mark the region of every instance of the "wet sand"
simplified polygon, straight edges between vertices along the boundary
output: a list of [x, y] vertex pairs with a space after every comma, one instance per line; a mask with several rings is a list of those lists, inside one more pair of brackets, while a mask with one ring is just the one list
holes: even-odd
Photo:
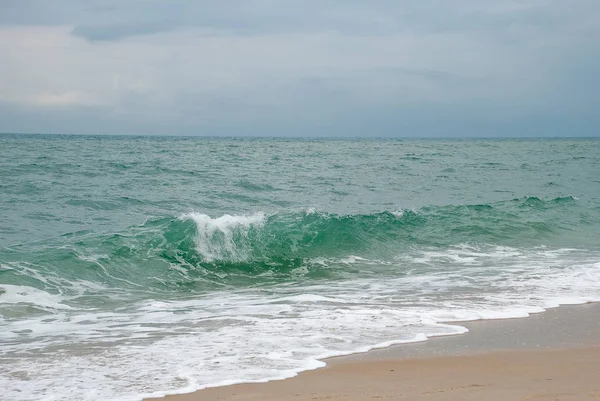
[[460, 324], [469, 328], [470, 332], [464, 335], [431, 339], [423, 343], [401, 345], [361, 354], [327, 360], [327, 368], [302, 373], [291, 379], [260, 384], [245, 384], [208, 389], [185, 395], [165, 397], [166, 401], [237, 400], [241, 401], [370, 400], [433, 400], [444, 401], [473, 400], [500, 401], [519, 400], [542, 401], [573, 401], [600, 400], [600, 304], [561, 307], [524, 319], [483, 321]]

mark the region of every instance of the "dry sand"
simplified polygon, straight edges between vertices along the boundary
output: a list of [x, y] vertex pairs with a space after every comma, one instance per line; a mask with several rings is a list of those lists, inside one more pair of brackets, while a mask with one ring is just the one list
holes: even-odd
[[202, 390], [191, 394], [166, 397], [165, 401], [241, 400], [245, 401], [366, 400], [508, 401], [515, 400], [546, 401], [573, 401], [600, 400], [600, 304], [561, 308], [525, 319], [500, 321], [477, 322], [466, 324], [472, 332], [461, 336], [436, 339], [420, 344], [401, 346], [354, 356], [329, 360], [326, 368], [301, 374], [294, 378], [262, 384], [246, 384]]

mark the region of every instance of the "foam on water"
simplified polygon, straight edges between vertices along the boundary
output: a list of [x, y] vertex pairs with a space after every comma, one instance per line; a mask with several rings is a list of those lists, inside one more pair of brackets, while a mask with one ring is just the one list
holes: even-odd
[[182, 219], [191, 219], [196, 223], [197, 229], [196, 248], [199, 254], [207, 261], [219, 260], [242, 261], [248, 259], [248, 249], [239, 244], [244, 242], [247, 237], [249, 229], [253, 226], [259, 227], [263, 225], [265, 220], [265, 214], [261, 212], [250, 216], [238, 215], [224, 215], [217, 218], [212, 218], [205, 214], [193, 212], [182, 215]]
[[[84, 307], [90, 290], [78, 298], [67, 299], [39, 290], [3, 285], [0, 308], [34, 303], [53, 314], [28, 315], [26, 319], [7, 318], [0, 322], [4, 374], [0, 376], [0, 388], [6, 389], [5, 396], [12, 400], [138, 400], [144, 397], [186, 392], [208, 387], [244, 382], [259, 382], [290, 377], [302, 371], [324, 366], [322, 358], [366, 351], [379, 347], [425, 340], [430, 337], [465, 333], [465, 328], [445, 323], [481, 319], [520, 318], [560, 304], [600, 301], [600, 253], [575, 249], [517, 248], [470, 244], [452, 247], [443, 252], [435, 248], [417, 248], [397, 256], [391, 268], [357, 256], [323, 260], [324, 264], [346, 266], [356, 269], [379, 266], [379, 274], [332, 281], [308, 281], [253, 288], [244, 288], [163, 299], [148, 298], [110, 309]], [[216, 223], [199, 216], [202, 224], [224, 231], [261, 222], [259, 216], [252, 220], [226, 219]]]
[[18, 286], [6, 284], [0, 284], [0, 305], [13, 304], [18, 304], [27, 305], [44, 310], [69, 310], [73, 308], [65, 304], [61, 303], [64, 299], [61, 295], [54, 295], [44, 291], [28, 286]]

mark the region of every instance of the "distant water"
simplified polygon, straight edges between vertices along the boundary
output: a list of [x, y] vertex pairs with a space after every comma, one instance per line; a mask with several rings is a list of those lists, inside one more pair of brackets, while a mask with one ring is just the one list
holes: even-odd
[[600, 140], [315, 140], [74, 137], [62, 136], [0, 136], [0, 388], [6, 400], [138, 400], [143, 396], [192, 391], [206, 386], [289, 377], [300, 371], [322, 366], [322, 357], [368, 350], [374, 347], [460, 333], [465, 330], [443, 322], [525, 316], [557, 305], [600, 300]]

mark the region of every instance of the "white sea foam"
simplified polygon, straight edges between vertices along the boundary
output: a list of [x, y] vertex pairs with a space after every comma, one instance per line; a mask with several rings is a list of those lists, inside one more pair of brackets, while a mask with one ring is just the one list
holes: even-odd
[[[561, 304], [600, 301], [600, 253], [571, 249], [524, 249], [488, 246], [460, 245], [444, 251], [422, 248], [399, 256], [394, 263], [383, 265], [355, 255], [338, 261], [340, 267], [379, 269], [378, 273], [337, 280], [301, 282], [265, 288], [249, 288], [159, 299], [139, 300], [118, 309], [63, 308], [64, 297], [28, 287], [4, 286], [0, 307], [25, 303], [41, 305], [54, 313], [30, 316], [26, 319], [5, 319], [0, 321], [0, 359], [11, 362], [1, 364], [0, 388], [6, 389], [3, 396], [16, 401], [47, 399], [70, 401], [83, 399], [138, 400], [144, 397], [186, 392], [208, 387], [244, 382], [260, 382], [291, 377], [299, 372], [324, 366], [322, 359], [397, 344], [426, 340], [431, 337], [464, 333], [466, 328], [445, 323], [481, 319], [520, 318]], [[234, 218], [216, 223], [208, 217], [199, 217], [202, 228], [212, 225], [226, 231], [261, 223], [261, 219]], [[332, 267], [337, 261], [328, 258], [327, 265]]]
[[263, 225], [266, 218], [265, 214], [261, 212], [248, 216], [227, 214], [217, 218], [212, 218], [205, 214], [193, 212], [182, 215], [182, 219], [191, 219], [196, 223], [197, 229], [196, 247], [199, 254], [203, 256], [206, 261], [221, 260], [225, 259], [231, 261], [242, 261], [248, 258], [248, 250], [235, 241], [235, 236], [246, 238], [250, 227], [255, 226], [259, 227]]
[[0, 284], [0, 305], [5, 304], [20, 304], [33, 306], [45, 310], [68, 310], [73, 308], [63, 303], [64, 299], [62, 296], [49, 293], [32, 287], [11, 285], [5, 284]]

